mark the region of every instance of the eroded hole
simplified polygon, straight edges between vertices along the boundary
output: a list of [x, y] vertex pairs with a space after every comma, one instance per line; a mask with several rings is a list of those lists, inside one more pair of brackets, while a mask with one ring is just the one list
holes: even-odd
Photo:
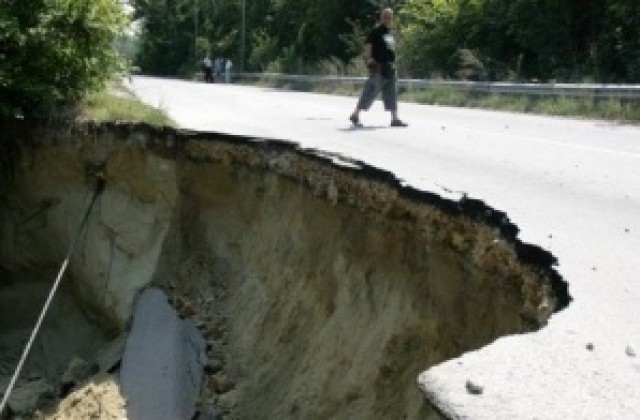
[[[203, 386], [197, 402], [198, 418], [423, 418], [433, 414], [416, 386], [417, 375], [430, 366], [482, 346], [504, 335], [532, 331], [542, 327], [552, 312], [567, 302], [566, 289], [550, 266], [553, 259], [543, 251], [519, 244], [491, 210], [425, 199], [417, 194], [408, 194], [375, 170], [344, 169], [279, 144], [259, 146], [228, 139], [180, 137], [179, 133], [160, 133], [120, 129], [103, 131], [99, 147], [80, 140], [81, 148], [64, 143], [40, 145], [29, 151], [29, 164], [21, 165], [6, 195], [2, 230], [3, 243], [16, 242], [14, 221], [25, 215], [13, 212], [45, 198], [56, 203], [43, 211], [44, 222], [27, 231], [32, 243], [2, 249], [2, 263], [9, 268], [30, 261], [55, 261], [76, 218], [70, 216], [81, 213], [89, 191], [84, 170], [87, 160], [103, 159], [108, 183], [72, 268], [72, 287], [83, 313], [96, 315], [104, 329], [88, 329], [84, 336], [73, 334], [78, 345], [59, 366], [80, 355], [87, 358], [116, 334], [112, 330], [126, 331], [136, 292], [150, 284], [163, 288], [180, 316], [194, 319], [208, 344]], [[16, 278], [6, 289], [15, 295], [33, 295], [33, 307], [43, 299], [25, 289], [36, 285]], [[0, 326], [0, 343], [10, 340], [17, 323], [3, 317]], [[16, 352], [3, 351], [0, 360], [14, 360]], [[55, 378], [62, 368], [56, 366], [52, 381], [57, 388], [64, 385]], [[59, 321], [62, 338], [71, 322]], [[117, 360], [108, 369], [118, 369]]]
[[[107, 341], [108, 334], [93, 320], [84, 313], [73, 294], [73, 290], [65, 285], [58, 292], [31, 350], [15, 388], [10, 406], [12, 412], [20, 416], [34, 413], [35, 408], [48, 406], [55, 403], [58, 397], [66, 396], [72, 388], [95, 372], [95, 367], [91, 365], [97, 352]], [[12, 272], [4, 270], [0, 284], [0, 389], [4, 390], [7, 386], [38, 317], [56, 273], [55, 269], [40, 269]]]
[[306, 187], [271, 174], [234, 168], [217, 168], [206, 165], [187, 165], [183, 170], [182, 236], [179, 268], [166, 289], [179, 313], [195, 317], [202, 326], [209, 348], [206, 390], [202, 400], [211, 412], [228, 412], [240, 418], [423, 418], [428, 411], [415, 384], [415, 377], [427, 367], [487, 343], [502, 335], [536, 329], [548, 314], [527, 307], [523, 293], [526, 278], [534, 289], [534, 273], [519, 265], [512, 250], [490, 230], [463, 219], [444, 218], [432, 226], [422, 226], [428, 233], [417, 235], [418, 226], [401, 215], [389, 218], [348, 205], [333, 205], [323, 197], [314, 197]]

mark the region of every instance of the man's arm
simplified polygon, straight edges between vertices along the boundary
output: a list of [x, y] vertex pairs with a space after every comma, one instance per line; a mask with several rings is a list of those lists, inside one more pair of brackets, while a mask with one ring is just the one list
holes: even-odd
[[373, 62], [372, 53], [372, 46], [370, 43], [366, 43], [364, 46], [363, 56], [366, 64], [368, 65]]
[[378, 63], [376, 62], [372, 56], [372, 44], [370, 43], [365, 43], [363, 55], [366, 67], [371, 71], [376, 71], [378, 67]]

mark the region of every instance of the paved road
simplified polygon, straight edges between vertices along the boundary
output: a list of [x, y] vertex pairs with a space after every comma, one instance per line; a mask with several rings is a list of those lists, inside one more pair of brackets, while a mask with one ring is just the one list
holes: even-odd
[[[489, 346], [432, 368], [420, 376], [424, 387], [438, 394], [442, 406], [464, 418], [640, 419], [640, 189], [640, 127], [606, 122], [584, 121], [442, 107], [400, 104], [400, 115], [411, 124], [407, 129], [388, 128], [389, 117], [378, 103], [361, 117], [367, 128], [353, 131], [346, 119], [356, 101], [350, 98], [228, 85], [213, 85], [139, 77], [133, 79], [132, 88], [143, 101], [166, 110], [181, 126], [194, 129], [293, 140], [305, 147], [339, 153], [390, 171], [410, 185], [447, 196], [467, 194], [505, 212], [521, 229], [520, 239], [547, 248], [559, 258], [559, 272], [569, 283], [574, 302], [565, 310], [553, 316], [547, 328], [535, 333], [501, 338]], [[483, 395], [468, 395], [463, 384], [469, 379], [485, 387]], [[627, 345], [634, 349], [637, 357], [628, 356]], [[593, 351], [586, 350], [587, 343], [593, 343]]]

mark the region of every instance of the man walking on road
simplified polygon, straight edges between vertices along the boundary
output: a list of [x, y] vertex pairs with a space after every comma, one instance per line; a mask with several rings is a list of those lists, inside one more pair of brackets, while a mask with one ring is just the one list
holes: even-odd
[[357, 127], [362, 127], [359, 116], [360, 111], [369, 109], [377, 95], [381, 90], [385, 109], [392, 114], [391, 127], [404, 127], [408, 125], [399, 119], [397, 113], [397, 98], [396, 85], [397, 79], [395, 65], [395, 41], [391, 31], [394, 16], [392, 9], [386, 8], [381, 11], [379, 23], [371, 31], [365, 41], [365, 58], [369, 73], [369, 77], [364, 86], [362, 93], [355, 110], [348, 119]]

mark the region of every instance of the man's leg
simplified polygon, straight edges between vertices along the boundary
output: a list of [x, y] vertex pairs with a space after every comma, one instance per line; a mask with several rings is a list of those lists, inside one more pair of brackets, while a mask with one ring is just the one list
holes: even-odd
[[362, 93], [355, 109], [349, 118], [354, 125], [360, 125], [359, 115], [360, 111], [369, 109], [377, 96], [381, 89], [381, 76], [376, 72], [371, 72], [364, 86]]
[[398, 117], [397, 106], [397, 80], [396, 75], [392, 77], [384, 80], [382, 89], [382, 93], [385, 109], [386, 110], [391, 112], [392, 117], [391, 122], [391, 126], [396, 127], [406, 127], [408, 124], [402, 121]]

